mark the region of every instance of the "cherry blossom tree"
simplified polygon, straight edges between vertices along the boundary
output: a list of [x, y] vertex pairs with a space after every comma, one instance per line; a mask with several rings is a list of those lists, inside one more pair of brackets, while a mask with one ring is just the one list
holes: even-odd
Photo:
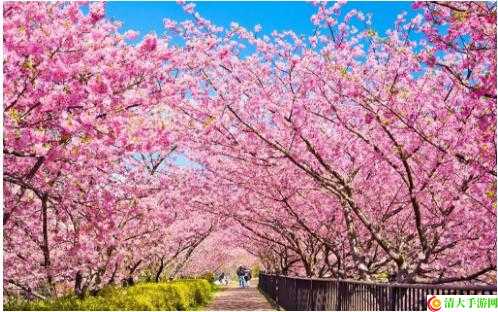
[[[191, 3], [182, 6], [190, 18], [182, 22], [164, 19], [165, 35], [148, 34], [134, 46], [127, 41], [139, 35], [132, 29], [120, 34], [120, 23], [106, 19], [104, 3], [90, 3], [88, 15], [83, 14], [79, 3], [8, 3], [4, 7], [4, 289], [18, 289], [40, 298], [59, 294], [69, 287], [81, 296], [110, 284], [132, 284], [142, 275], [157, 282], [164, 278], [200, 274], [236, 265], [237, 261], [254, 262], [241, 248], [258, 259], [267, 269], [285, 274], [416, 283], [491, 282], [496, 278], [496, 4], [470, 2], [414, 3], [414, 10], [420, 14], [408, 21], [403, 13], [385, 35], [374, 32], [371, 16], [355, 10], [340, 15], [344, 2], [315, 4], [317, 11], [311, 18], [315, 32], [309, 39], [289, 31], [261, 36], [259, 24], [251, 31], [235, 23], [225, 30], [202, 17]], [[175, 154], [189, 158], [194, 165], [182, 169], [170, 161]], [[220, 246], [230, 247], [232, 251], [214, 252]], [[412, 33], [422, 34], [423, 39], [413, 39]]]
[[[193, 45], [179, 79], [199, 82], [192, 87], [191, 96], [175, 106], [190, 119], [188, 127], [198, 127], [199, 145], [192, 147], [199, 160], [207, 163], [215, 171], [233, 159], [252, 163], [244, 173], [231, 170], [228, 179], [237, 180], [255, 170], [253, 166], [283, 166], [286, 173], [295, 168], [333, 198], [344, 220], [351, 255], [360, 279], [370, 279], [377, 266], [375, 257], [392, 278], [401, 281], [443, 282], [469, 280], [495, 270], [495, 224], [487, 221], [495, 218], [496, 157], [494, 152], [495, 142], [496, 97], [476, 86], [469, 87], [455, 74], [454, 63], [461, 59], [461, 52], [442, 46], [444, 57], [434, 63], [421, 64], [435, 48], [426, 40], [414, 41], [409, 38], [412, 31], [428, 31], [435, 24], [418, 16], [407, 22], [401, 14], [392, 30], [382, 37], [370, 28], [371, 20], [358, 11], [349, 12], [341, 23], [336, 20], [341, 4], [337, 3], [330, 8], [322, 4], [312, 19], [318, 29], [330, 31], [310, 38], [311, 50], [294, 32], [273, 33], [273, 38], [259, 38], [253, 33], [235, 24], [220, 37], [217, 30], [193, 12], [198, 28], [186, 23], [171, 30], [178, 34], [187, 33], [187, 45]], [[494, 60], [487, 53], [496, 46], [491, 43], [482, 48], [484, 56], [476, 59], [475, 76], [493, 76], [489, 69]], [[246, 57], [240, 57], [241, 41], [253, 45], [257, 51]], [[365, 30], [359, 30], [348, 23], [353, 17], [365, 22]], [[496, 8], [490, 7], [484, 11], [492, 18]], [[497, 32], [491, 23], [486, 31]], [[476, 223], [462, 223], [463, 217]]]
[[[162, 239], [163, 230], [173, 223], [177, 211], [168, 206], [175, 198], [171, 185], [178, 177], [156, 173], [165, 159], [175, 149], [174, 134], [168, 132], [164, 110], [153, 109], [160, 102], [174, 96], [171, 73], [165, 64], [171, 53], [165, 40], [149, 34], [138, 46], [130, 46], [117, 31], [119, 23], [104, 19], [104, 3], [90, 4], [90, 14], [84, 16], [77, 3], [12, 3], [4, 5], [4, 40], [6, 51], [4, 61], [4, 126], [4, 175], [5, 285], [18, 287], [40, 297], [45, 296], [34, 290], [41, 289], [49, 295], [64, 282], [73, 282], [76, 293], [84, 293], [86, 289], [98, 289], [108, 283], [114, 283], [137, 274], [152, 242]], [[147, 155], [148, 162], [136, 156]]]

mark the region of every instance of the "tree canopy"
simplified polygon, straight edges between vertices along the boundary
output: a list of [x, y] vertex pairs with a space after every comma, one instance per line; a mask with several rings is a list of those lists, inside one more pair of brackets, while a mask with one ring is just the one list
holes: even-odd
[[[432, 283], [496, 281], [496, 3], [479, 2], [415, 2], [413, 8], [421, 13], [409, 21], [401, 14], [386, 35], [374, 32], [371, 17], [355, 9], [340, 18], [342, 1], [330, 4], [317, 1], [313, 36], [305, 38], [290, 31], [259, 37], [260, 26], [247, 30], [234, 22], [227, 30], [203, 18], [192, 3], [182, 5], [191, 18], [181, 22], [164, 19], [165, 34], [147, 34], [139, 44], [131, 45], [127, 40], [138, 35], [133, 29], [120, 33], [120, 23], [106, 18], [104, 3], [91, 3], [88, 15], [83, 13], [80, 3], [7, 2], [4, 11], [4, 289], [22, 289], [38, 297], [58, 292], [61, 285], [71, 285], [77, 293], [98, 289], [110, 283], [131, 283], [141, 274], [153, 279], [217, 270], [219, 264], [240, 258], [242, 248], [259, 260], [268, 271], [309, 276]], [[178, 168], [171, 160], [172, 155], [183, 155], [198, 165]], [[414, 40], [411, 33], [423, 33], [422, 39]], [[173, 38], [181, 38], [183, 44], [175, 44]]]

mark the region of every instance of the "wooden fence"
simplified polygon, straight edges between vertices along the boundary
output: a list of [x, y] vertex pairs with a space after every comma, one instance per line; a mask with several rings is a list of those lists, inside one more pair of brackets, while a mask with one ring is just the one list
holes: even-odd
[[496, 286], [467, 286], [416, 284], [393, 284], [331, 279], [320, 279], [282, 276], [260, 273], [258, 286], [260, 290], [272, 299], [281, 307], [286, 310], [326, 310], [349, 311], [363, 311], [367, 310], [390, 311], [399, 310], [404, 311], [427, 310], [427, 295], [435, 294], [444, 295], [494, 295], [498, 292]]

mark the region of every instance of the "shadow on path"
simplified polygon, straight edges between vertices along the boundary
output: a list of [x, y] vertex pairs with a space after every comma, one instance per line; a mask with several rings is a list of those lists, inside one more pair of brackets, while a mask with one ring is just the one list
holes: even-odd
[[213, 302], [206, 307], [205, 310], [270, 310], [274, 310], [270, 303], [266, 299], [259, 291], [256, 287], [258, 283], [258, 279], [252, 279], [250, 288], [238, 288], [238, 285], [232, 281], [230, 285], [221, 289], [215, 296]]

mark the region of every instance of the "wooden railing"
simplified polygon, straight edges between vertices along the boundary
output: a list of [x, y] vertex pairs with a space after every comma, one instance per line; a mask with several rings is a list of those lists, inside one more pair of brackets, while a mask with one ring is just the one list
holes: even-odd
[[331, 279], [322, 279], [291, 277], [260, 273], [259, 278], [258, 288], [285, 310], [312, 310], [361, 311], [370, 310], [387, 311], [400, 310], [404, 311], [427, 310], [427, 295], [435, 294], [444, 295], [494, 295], [498, 292], [496, 286], [465, 286], [418, 284], [393, 284]]

